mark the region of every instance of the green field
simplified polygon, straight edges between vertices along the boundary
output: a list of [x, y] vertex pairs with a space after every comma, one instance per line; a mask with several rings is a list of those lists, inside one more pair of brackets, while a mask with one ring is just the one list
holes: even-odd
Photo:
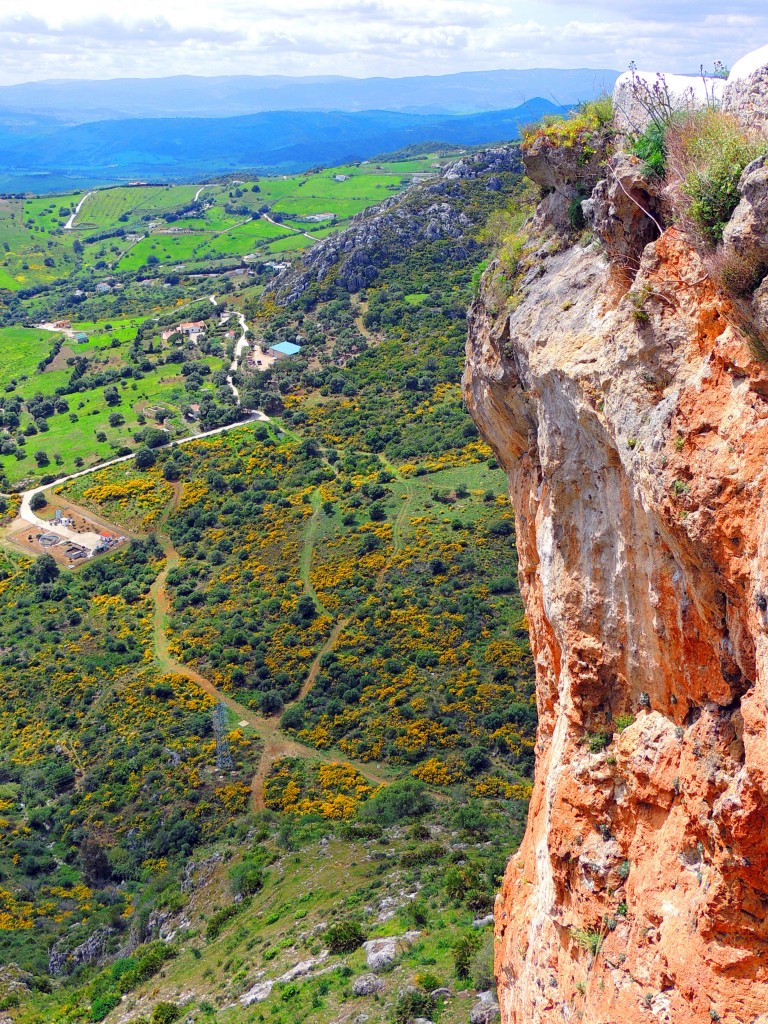
[[[75, 458], [83, 459], [86, 466], [114, 456], [121, 445], [134, 446], [133, 432], [139, 428], [138, 415], [150, 407], [161, 405], [173, 412], [164, 427], [174, 436], [186, 436], [192, 429], [181, 417], [177, 407], [185, 397], [183, 378], [174, 372], [173, 367], [162, 367], [145, 375], [141, 381], [123, 382], [119, 385], [121, 402], [111, 407], [106, 405], [102, 388], [65, 396], [70, 410], [48, 418], [48, 430], [27, 438], [24, 458], [19, 459], [14, 455], [0, 456], [0, 469], [12, 484], [48, 473], [63, 474], [78, 469]], [[24, 390], [25, 397], [40, 393], [49, 395], [68, 381], [70, 370], [37, 374]], [[38, 450], [44, 451], [50, 460], [48, 466], [38, 467], [33, 456]], [[116, 428], [109, 425], [109, 415], [115, 412], [121, 413], [126, 422]], [[22, 430], [33, 419], [26, 413], [22, 418]], [[97, 434], [105, 434], [105, 440], [98, 440]]]
[[49, 331], [20, 327], [0, 327], [0, 386], [4, 387], [13, 379], [34, 374], [40, 361], [48, 355], [55, 339], [58, 335]]
[[[0, 288], [12, 292], [67, 277], [79, 267], [99, 273], [129, 274], [146, 269], [147, 257], [155, 257], [159, 267], [222, 257], [237, 257], [260, 249], [266, 253], [288, 252], [306, 247], [309, 240], [285, 237], [292, 231], [307, 231], [320, 238], [364, 209], [402, 190], [416, 173], [434, 173], [434, 156], [411, 160], [346, 166], [312, 173], [195, 185], [143, 185], [114, 187], [51, 196], [0, 200]], [[262, 219], [249, 220], [265, 207], [294, 220], [279, 228]], [[64, 231], [64, 225], [80, 200], [85, 200], [72, 230]], [[312, 222], [304, 219], [323, 212], [333, 214], [333, 222]], [[121, 234], [147, 236], [138, 242], [124, 239]], [[188, 210], [198, 196], [195, 210]], [[335, 181], [337, 174], [348, 180]]]
[[[16, 447], [0, 456], [0, 470], [11, 485], [52, 473], [59, 475], [113, 456], [119, 447], [136, 447], [134, 433], [144, 425], [155, 426], [154, 410], [160, 406], [168, 412], [164, 426], [174, 436], [193, 433], [193, 426], [182, 417], [181, 406], [192, 401], [177, 363], [166, 363], [156, 355], [163, 345], [158, 336], [161, 328], [146, 333], [148, 352], [154, 354], [149, 366], [132, 378], [107, 379], [78, 392], [71, 382], [76, 359], [87, 358], [89, 375], [130, 368], [137, 330], [147, 317], [133, 317], [108, 320], [73, 322], [72, 329], [88, 333], [88, 343], [78, 343], [59, 332], [20, 327], [0, 328], [0, 408], [22, 402], [15, 435]], [[34, 418], [26, 405], [37, 396], [65, 399], [66, 408], [46, 416], [44, 423]], [[222, 349], [219, 356], [192, 350], [188, 357], [210, 368], [212, 373], [228, 365], [229, 358]], [[58, 356], [41, 371], [37, 365], [52, 353], [55, 341], [64, 339]], [[106, 387], [117, 387], [120, 399], [109, 406], [104, 395]], [[44, 451], [49, 460], [40, 466], [34, 456], [37, 451]], [[203, 392], [215, 390], [211, 375], [205, 378]], [[117, 412], [124, 421], [111, 426], [109, 419]]]
[[269, 245], [266, 250], [269, 253], [279, 253], [303, 249], [309, 247], [313, 241], [302, 234], [297, 234], [277, 241]]
[[146, 215], [168, 211], [192, 201], [199, 188], [195, 186], [129, 186], [97, 190], [85, 200], [75, 224], [75, 229], [102, 228], [115, 226], [121, 216], [128, 215], [131, 220], [137, 220]]

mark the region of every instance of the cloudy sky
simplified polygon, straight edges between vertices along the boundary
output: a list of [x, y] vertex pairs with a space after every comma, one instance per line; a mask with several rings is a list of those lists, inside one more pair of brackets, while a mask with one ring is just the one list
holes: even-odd
[[745, 52], [768, 42], [768, 4], [763, 0], [646, 0], [642, 3], [614, 0], [529, 2], [521, 0], [188, 0], [0, 0], [0, 84], [59, 78], [147, 77], [177, 74], [340, 74], [353, 76], [431, 74], [503, 68], [556, 67], [595, 67], [625, 70], [632, 59], [642, 68], [695, 72], [702, 61], [709, 67], [716, 58], [730, 64]]

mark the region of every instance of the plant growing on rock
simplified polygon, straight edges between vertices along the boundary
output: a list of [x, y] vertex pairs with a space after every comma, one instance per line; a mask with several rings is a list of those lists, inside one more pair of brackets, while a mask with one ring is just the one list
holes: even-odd
[[592, 956], [596, 956], [601, 949], [604, 937], [601, 930], [591, 929], [574, 928], [570, 931], [573, 938], [581, 948], [589, 952]]
[[590, 752], [595, 753], [603, 752], [609, 745], [612, 738], [610, 733], [604, 731], [600, 731], [589, 736], [587, 741]]
[[665, 137], [665, 145], [668, 155], [668, 191], [676, 220], [688, 226], [705, 247], [714, 248], [722, 240], [724, 228], [739, 201], [739, 182], [745, 166], [768, 150], [768, 141], [747, 130], [732, 116], [715, 109], [707, 109], [689, 113], [670, 122]]

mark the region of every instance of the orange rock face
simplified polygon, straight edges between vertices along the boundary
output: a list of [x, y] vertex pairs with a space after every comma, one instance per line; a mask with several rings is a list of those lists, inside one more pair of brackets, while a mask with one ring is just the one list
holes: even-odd
[[508, 1024], [643, 1024], [763, 1023], [768, 1000], [768, 366], [754, 359], [725, 298], [717, 292], [684, 236], [671, 229], [646, 248], [630, 296], [615, 292], [608, 265], [594, 246], [541, 254], [512, 313], [492, 311], [482, 296], [471, 313], [464, 392], [474, 418], [507, 472], [516, 518], [521, 580], [536, 661], [539, 717], [536, 774], [526, 836], [507, 872], [496, 909], [497, 969], [502, 1020]]

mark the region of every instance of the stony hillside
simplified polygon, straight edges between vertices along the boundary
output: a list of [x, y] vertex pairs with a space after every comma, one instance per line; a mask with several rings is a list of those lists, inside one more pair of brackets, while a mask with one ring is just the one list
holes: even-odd
[[275, 294], [283, 304], [336, 284], [353, 293], [375, 282], [381, 270], [402, 258], [403, 249], [442, 240], [452, 240], [462, 259], [468, 251], [479, 250], [474, 239], [483, 205], [475, 195], [469, 196], [466, 184], [487, 177], [485, 188], [492, 194], [511, 188], [522, 170], [518, 146], [510, 145], [474, 154], [450, 165], [438, 178], [414, 186], [403, 196], [396, 196], [356, 216], [348, 229], [321, 242], [309, 251], [298, 268], [291, 268], [275, 284]]
[[642, 77], [621, 81], [615, 99], [639, 101], [620, 110], [621, 136], [598, 107], [529, 135], [522, 147], [527, 173], [541, 187], [542, 203], [522, 231], [508, 237], [471, 312], [464, 393], [474, 418], [507, 471], [516, 520], [521, 579], [537, 669], [539, 724], [536, 776], [526, 839], [508, 869], [496, 912], [497, 968], [503, 1021], [514, 1024], [641, 1022], [756, 1024], [768, 1020], [768, 847], [765, 824], [768, 772], [766, 685], [767, 630], [766, 459], [768, 452], [768, 367], [765, 344], [768, 238], [767, 139], [754, 126], [765, 121], [768, 48], [735, 67], [727, 84], [690, 91]]

